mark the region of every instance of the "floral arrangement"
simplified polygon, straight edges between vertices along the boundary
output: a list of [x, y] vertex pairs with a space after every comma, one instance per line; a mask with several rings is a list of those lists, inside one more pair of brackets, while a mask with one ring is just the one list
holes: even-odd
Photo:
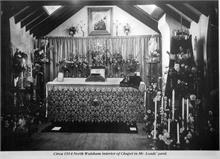
[[70, 36], [74, 36], [78, 31], [78, 27], [72, 26], [71, 27], [67, 29], [67, 31]]
[[173, 37], [177, 39], [188, 39], [190, 35], [189, 36], [189, 31], [187, 30], [180, 29], [182, 30], [174, 30], [174, 36]]
[[158, 45], [159, 45], [156, 40], [155, 38], [150, 38], [149, 42], [148, 43], [148, 48], [149, 54], [146, 59], [147, 61], [147, 62], [151, 63], [155, 63], [160, 61], [160, 50], [157, 48], [159, 48]]
[[127, 66], [127, 71], [130, 72], [135, 72], [138, 68], [140, 63], [139, 62], [135, 57], [134, 59], [131, 55], [130, 58], [125, 61], [127, 62], [125, 62]]
[[190, 93], [196, 93], [197, 84], [199, 80], [200, 80], [198, 75], [199, 73], [198, 69], [195, 66], [195, 64], [193, 60], [192, 53], [189, 49], [185, 49], [185, 51], [182, 46], [179, 46], [179, 48], [177, 54], [173, 54], [169, 53], [170, 57], [171, 64], [172, 64], [170, 68], [169, 69], [168, 73], [170, 88], [176, 88], [177, 92], [177, 93], [181, 93], [182, 96], [185, 96], [189, 94]]
[[127, 36], [130, 32], [130, 25], [127, 23], [126, 23], [123, 28], [124, 28], [124, 32]]
[[27, 54], [25, 54], [25, 53], [18, 50], [17, 49], [13, 57], [13, 70], [15, 77], [21, 76], [20, 75], [21, 72], [26, 70], [27, 65], [26, 62], [27, 58]]
[[121, 53], [116, 53], [114, 54], [113, 54], [112, 58], [112, 62], [111, 63], [113, 68], [113, 72], [115, 73], [119, 73], [122, 69], [122, 67], [124, 63], [123, 57], [122, 57]]
[[26, 53], [22, 52], [17, 49], [13, 57], [13, 68], [14, 82], [14, 86], [22, 89], [31, 87], [31, 85], [33, 81], [30, 77], [31, 77], [31, 67], [27, 64], [27, 60], [28, 56]]
[[[119, 52], [117, 52], [111, 55], [109, 51], [107, 50], [105, 51], [90, 51], [89, 53], [91, 56], [91, 60], [92, 66], [104, 66], [108, 67], [109, 71], [112, 69], [113, 73], [113, 74], [117, 74], [122, 73], [126, 74], [134, 72], [138, 69], [139, 65], [139, 61], [131, 55], [129, 55], [129, 57], [127, 60], [123, 59], [122, 54]], [[124, 71], [125, 71], [127, 72], [123, 72]]]
[[[2, 125], [1, 129], [2, 137], [2, 142], [5, 146], [1, 147], [5, 150], [12, 150], [19, 149], [21, 145], [21, 143], [28, 141], [30, 142], [30, 136], [38, 131], [38, 128], [41, 123], [45, 120], [45, 116], [44, 111], [39, 104], [35, 105], [36, 104], [31, 105], [28, 106], [32, 108], [30, 109], [26, 109], [22, 108], [18, 109], [14, 109], [10, 111], [12, 113], [1, 113], [1, 121]], [[6, 143], [7, 145], [4, 144]]]
[[74, 55], [76, 56], [71, 57], [68, 59], [64, 59], [58, 62], [57, 65], [58, 67], [59, 65], [59, 71], [63, 72], [65, 77], [88, 77], [90, 69], [89, 71], [89, 65], [88, 61], [87, 61], [85, 56], [81, 55], [83, 56]]
[[[49, 60], [46, 55], [47, 55], [48, 47], [47, 49], [48, 43], [49, 45], [48, 39], [42, 39], [41, 42], [41, 47], [34, 50], [32, 54], [31, 53], [31, 58], [33, 65], [33, 75], [34, 79], [37, 75], [42, 75], [43, 77], [43, 70], [44, 72], [43, 64], [47, 64], [49, 61]], [[46, 51], [45, 49], [46, 47]]]
[[95, 50], [97, 51], [90, 51], [89, 54], [91, 54], [92, 66], [105, 66], [109, 64], [110, 64], [110, 55], [109, 57], [107, 49], [106, 51], [101, 50], [103, 51]]
[[[195, 128], [195, 120], [191, 112], [190, 114], [189, 115], [189, 122], [186, 127], [180, 124], [181, 125], [180, 132], [180, 141], [179, 145], [177, 142], [176, 131], [176, 126], [175, 128], [176, 123], [181, 121], [181, 119], [171, 120], [170, 124], [171, 126], [170, 132], [168, 132], [168, 124], [167, 124], [169, 116], [169, 108], [167, 112], [167, 110], [161, 110], [157, 113], [157, 117], [156, 134], [157, 138], [155, 144], [156, 145], [153, 145], [152, 149], [166, 150], [179, 149], [191, 149], [191, 146], [195, 143], [192, 143], [196, 140], [194, 140], [198, 135], [198, 133]], [[146, 122], [145, 130], [149, 138], [151, 138], [154, 136], [154, 132], [153, 127], [154, 129], [154, 124], [155, 114], [149, 109], [146, 114], [144, 118], [145, 124]], [[193, 100], [190, 100], [190, 109], [192, 113], [193, 112], [195, 112], [191, 110], [196, 108], [195, 103], [193, 107]], [[160, 95], [158, 94], [158, 101], [161, 101], [161, 98], [159, 98]], [[160, 107], [161, 109], [161, 105], [159, 105]]]

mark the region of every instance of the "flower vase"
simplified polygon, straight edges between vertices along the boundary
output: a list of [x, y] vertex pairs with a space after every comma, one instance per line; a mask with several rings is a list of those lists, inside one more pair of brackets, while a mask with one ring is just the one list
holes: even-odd
[[127, 29], [125, 32], [126, 36], [128, 36], [129, 32]]

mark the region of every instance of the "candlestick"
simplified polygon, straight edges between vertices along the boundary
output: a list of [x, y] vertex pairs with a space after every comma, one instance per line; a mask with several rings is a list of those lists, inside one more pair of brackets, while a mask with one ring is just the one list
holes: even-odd
[[164, 110], [166, 110], [167, 104], [167, 97], [164, 97], [164, 104], [165, 102], [164, 106]]
[[179, 131], [179, 122], [177, 122], [177, 144], [180, 144], [180, 140]]
[[146, 91], [144, 91], [144, 105], [146, 108]]
[[161, 112], [162, 110], [161, 119], [161, 124], [163, 121], [164, 115], [164, 111], [163, 104], [164, 106], [163, 102], [164, 103], [163, 99], [163, 95], [162, 94], [161, 101]]
[[161, 98], [161, 109], [163, 112], [163, 104], [164, 106], [163, 95]]
[[154, 135], [153, 139], [156, 139], [156, 130], [157, 116], [157, 100], [156, 99], [154, 100], [155, 104], [155, 115], [154, 128]]
[[174, 111], [175, 107], [175, 90], [173, 88], [172, 95], [172, 120], [174, 120], [174, 115], [175, 109]]
[[184, 120], [184, 105], [185, 107], [184, 102], [184, 98], [182, 98], [182, 120]]
[[188, 120], [189, 116], [189, 99], [187, 97], [187, 106], [186, 119], [188, 124], [188, 122], [189, 118]]
[[17, 86], [18, 78], [19, 77], [15, 78], [14, 79], [14, 87], [16, 87]]
[[186, 107], [187, 111], [186, 113], [187, 127], [187, 131], [189, 129], [188, 125], [189, 119], [189, 99], [187, 97], [187, 109]]
[[182, 119], [182, 127], [184, 130], [184, 121]]
[[16, 106], [17, 102], [17, 94], [18, 93], [14, 92], [14, 106]]
[[171, 107], [171, 99], [169, 99], [168, 102], [168, 106]]
[[170, 137], [170, 117], [168, 120], [168, 133]]
[[22, 70], [21, 75], [21, 89], [24, 89], [24, 84], [23, 86], [24, 82], [23, 84], [24, 80], [24, 74]]

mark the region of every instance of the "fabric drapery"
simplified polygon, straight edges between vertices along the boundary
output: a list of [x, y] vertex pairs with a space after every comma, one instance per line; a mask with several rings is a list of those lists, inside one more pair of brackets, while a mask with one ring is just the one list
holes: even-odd
[[[49, 44], [49, 51], [47, 51], [47, 56], [50, 60], [47, 66], [46, 71], [48, 76], [47, 80], [50, 81], [56, 77], [59, 70], [59, 66], [57, 65], [61, 60], [68, 59], [76, 55], [85, 56], [89, 62], [89, 55], [91, 51], [101, 51], [111, 55], [118, 53], [122, 55], [123, 59], [126, 60], [132, 57], [137, 59], [140, 65], [137, 71], [141, 72], [141, 76], [144, 82], [148, 81], [149, 75], [149, 69], [148, 65], [146, 61], [147, 56], [149, 56], [148, 43], [151, 38], [155, 38], [158, 44], [158, 50], [160, 50], [161, 43], [160, 40], [160, 35], [148, 35], [144, 36], [129, 36], [121, 37], [123, 36], [111, 37], [107, 36], [93, 37], [47, 37]], [[112, 77], [115, 77], [114, 73]]]

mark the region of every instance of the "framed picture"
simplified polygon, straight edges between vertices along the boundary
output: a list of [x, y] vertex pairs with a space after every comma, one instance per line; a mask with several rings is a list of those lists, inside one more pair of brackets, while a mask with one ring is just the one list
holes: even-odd
[[88, 34], [89, 36], [106, 35], [111, 35], [112, 33], [112, 8], [110, 7], [98, 7], [96, 8], [88, 8]]

